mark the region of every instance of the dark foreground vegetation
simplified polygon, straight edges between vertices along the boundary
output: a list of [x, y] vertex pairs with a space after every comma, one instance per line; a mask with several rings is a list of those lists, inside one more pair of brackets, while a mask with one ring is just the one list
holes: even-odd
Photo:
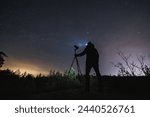
[[91, 81], [90, 92], [85, 92], [84, 89], [85, 80], [84, 77], [71, 78], [63, 75], [58, 72], [52, 72], [47, 76], [38, 75], [36, 77], [26, 73], [22, 74], [10, 71], [11, 70], [1, 70], [0, 73], [0, 99], [48, 99], [46, 100], [53, 99], [99, 99], [105, 99], [103, 100], [110, 99], [150, 99], [150, 79], [148, 76], [130, 77], [108, 76], [104, 76], [102, 77], [103, 87], [103, 91], [99, 91], [98, 89], [97, 78], [95, 77], [91, 77]]

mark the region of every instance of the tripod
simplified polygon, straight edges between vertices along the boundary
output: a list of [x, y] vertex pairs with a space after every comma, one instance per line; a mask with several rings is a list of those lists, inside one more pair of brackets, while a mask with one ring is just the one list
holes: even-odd
[[[82, 74], [79, 64], [78, 59], [75, 55], [74, 57], [71, 64], [69, 71], [69, 73], [70, 73], [72, 66], [73, 68], [74, 62], [76, 62], [78, 74], [78, 76], [82, 76]], [[79, 48], [75, 47], [75, 53], [76, 55], [76, 50]]]

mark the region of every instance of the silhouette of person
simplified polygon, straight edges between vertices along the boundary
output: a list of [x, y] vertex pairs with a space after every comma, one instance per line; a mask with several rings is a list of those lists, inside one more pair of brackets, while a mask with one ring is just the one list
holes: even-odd
[[99, 82], [101, 82], [100, 79], [101, 75], [99, 69], [99, 54], [93, 43], [89, 42], [88, 43], [86, 47], [83, 52], [79, 53], [80, 54], [75, 54], [76, 58], [77, 57], [81, 56], [86, 55], [86, 71], [85, 75], [86, 79], [86, 83], [85, 90], [88, 91], [89, 91], [90, 87], [89, 89], [90, 83], [90, 77], [89, 75], [92, 68], [95, 70], [96, 74], [97, 78], [98, 76]]
[[0, 52], [0, 67], [2, 67], [2, 64], [3, 66], [5, 59], [4, 61], [4, 57], [8, 57], [4, 52]]

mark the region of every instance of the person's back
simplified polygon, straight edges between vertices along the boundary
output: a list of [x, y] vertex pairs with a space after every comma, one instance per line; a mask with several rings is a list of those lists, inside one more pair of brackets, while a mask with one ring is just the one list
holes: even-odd
[[95, 45], [90, 45], [88, 46], [87, 46], [85, 50], [86, 50], [86, 57], [87, 55], [86, 60], [87, 64], [93, 64], [91, 65], [98, 64], [99, 59], [99, 55], [98, 52], [94, 46]]

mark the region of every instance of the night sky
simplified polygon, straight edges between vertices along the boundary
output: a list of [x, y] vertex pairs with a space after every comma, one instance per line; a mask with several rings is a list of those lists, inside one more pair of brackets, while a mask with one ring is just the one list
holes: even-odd
[[[147, 62], [150, 58], [150, 13], [150, 4], [149, 0], [90, 0], [92, 1], [86, 0], [3, 0], [0, 4], [0, 51], [4, 51], [9, 57], [7, 58], [5, 63], [4, 68], [9, 68], [13, 70], [19, 69], [22, 71], [26, 71], [34, 74], [41, 73], [48, 73], [51, 69], [62, 72], [69, 68], [73, 58], [74, 54], [74, 49], [73, 45], [77, 45], [80, 46], [79, 52], [83, 50], [85, 45], [88, 41], [92, 41], [95, 45], [99, 52], [100, 56], [100, 62], [99, 66], [102, 75], [108, 75], [116, 73], [116, 69], [112, 66], [111, 62], [117, 63], [121, 60], [117, 54], [118, 50], [122, 51], [126, 54], [132, 54], [134, 62], [135, 61], [134, 56], [141, 55], [145, 55], [147, 58]], [[78, 58], [82, 68], [82, 72], [84, 72], [85, 57]]]

